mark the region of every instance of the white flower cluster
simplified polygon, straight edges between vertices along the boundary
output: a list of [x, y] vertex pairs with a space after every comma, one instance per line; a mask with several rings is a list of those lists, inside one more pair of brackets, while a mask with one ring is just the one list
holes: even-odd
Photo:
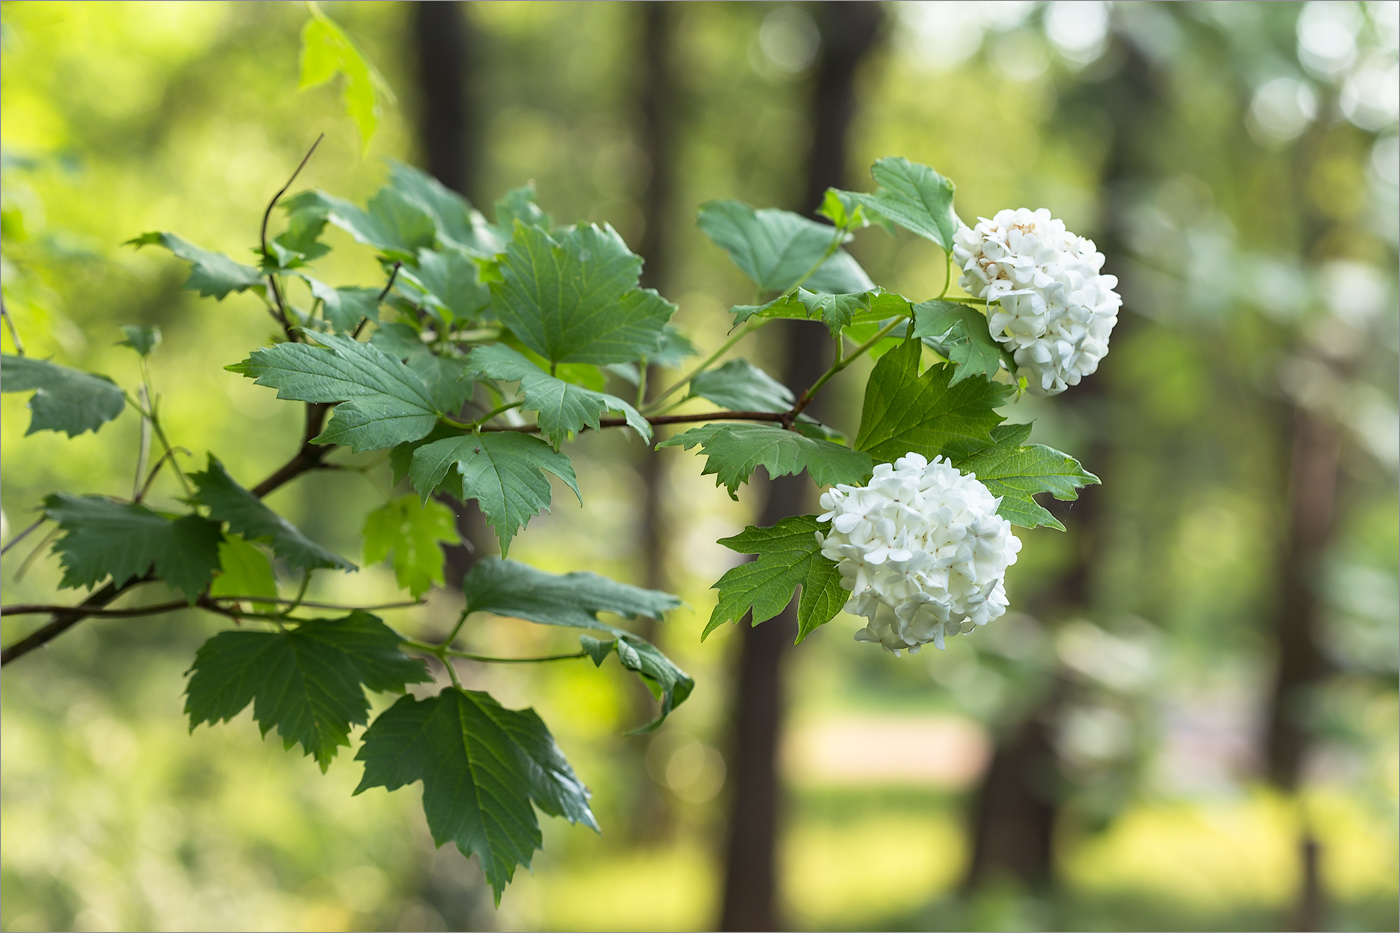
[[1116, 276], [1101, 274], [1104, 258], [1092, 241], [1067, 231], [1065, 225], [1044, 209], [1031, 209], [1001, 210], [992, 219], [981, 218], [975, 228], [962, 227], [956, 235], [952, 257], [963, 271], [959, 283], [973, 295], [989, 302], [989, 324], [992, 335], [1012, 352], [1020, 375], [1026, 376], [1029, 389], [1038, 394], [1057, 394], [1094, 372], [1105, 354], [1121, 303]]
[[964, 475], [940, 456], [931, 462], [911, 452], [894, 463], [877, 465], [867, 486], [836, 485], [819, 500], [826, 512], [818, 520], [833, 522], [830, 535], [817, 534], [823, 555], [838, 563], [843, 587], [852, 593], [844, 610], [868, 618], [868, 625], [855, 635], [858, 641], [878, 642], [898, 656], [902, 648], [914, 653], [930, 641], [942, 650], [945, 637], [967, 632], [1003, 614], [1008, 604], [1003, 582], [1006, 568], [1015, 561], [1022, 544], [1011, 532], [1011, 523], [996, 514], [1000, 501], [972, 474]]

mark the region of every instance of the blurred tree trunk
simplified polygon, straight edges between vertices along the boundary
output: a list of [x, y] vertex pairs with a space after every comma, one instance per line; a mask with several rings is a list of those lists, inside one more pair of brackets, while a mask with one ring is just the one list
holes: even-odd
[[[478, 181], [480, 161], [478, 149], [472, 145], [480, 119], [474, 102], [468, 91], [477, 43], [475, 30], [462, 2], [422, 2], [411, 4], [412, 32], [415, 48], [409, 56], [417, 60], [418, 101], [416, 128], [426, 170], [449, 188], [469, 198]], [[458, 532], [464, 544], [443, 548], [446, 558], [445, 583], [456, 588], [477, 559], [490, 552], [494, 538], [475, 499], [464, 504], [443, 494], [437, 498], [455, 511]]]
[[[962, 888], [971, 891], [1003, 875], [1031, 885], [1042, 886], [1056, 882], [1055, 835], [1063, 777], [1053, 737], [1065, 700], [1065, 679], [1055, 672], [1051, 687], [1027, 718], [1008, 727], [999, 738], [993, 758], [976, 793], [971, 830], [971, 857]], [[1077, 95], [1067, 96], [1062, 107], [1098, 110], [1114, 130], [1100, 178], [1105, 200], [1096, 246], [1107, 256], [1105, 272], [1121, 270], [1128, 255], [1127, 219], [1132, 182], [1152, 169], [1152, 127], [1162, 100], [1160, 77], [1139, 48], [1121, 34], [1113, 38], [1123, 56], [1119, 72], [1112, 79], [1079, 86]], [[1107, 514], [1099, 490], [1090, 487], [1072, 505], [1052, 506], [1074, 537], [1073, 560], [1054, 588], [1028, 609], [1050, 627], [1071, 615], [1084, 613], [1093, 605], [1093, 571], [1100, 562]], [[1111, 452], [1109, 437], [1114, 409], [1104, 394], [1102, 369], [1057, 399], [1062, 411], [1090, 429], [1083, 462], [1090, 471], [1106, 469]], [[1125, 304], [1112, 338], [1120, 343], [1135, 324], [1130, 293], [1124, 292]]]
[[[723, 899], [720, 921], [721, 930], [775, 930], [784, 927], [776, 905], [776, 850], [781, 794], [777, 755], [783, 714], [782, 661], [796, 628], [795, 602], [779, 616], [758, 627], [740, 626], [738, 672], [728, 753], [730, 788]], [[809, 157], [802, 213], [814, 211], [828, 186], [847, 186], [848, 135], [856, 107], [855, 76], [861, 63], [875, 45], [883, 18], [881, 6], [873, 3], [833, 2], [810, 7], [821, 33], [822, 51], [816, 73], [811, 115], [814, 142]], [[800, 393], [826, 370], [834, 350], [823, 327], [803, 322], [777, 322], [772, 325], [787, 351], [781, 374], [783, 382]], [[768, 526], [785, 517], [810, 511], [813, 505], [807, 477], [791, 477], [772, 481], [759, 524]], [[821, 419], [821, 399], [810, 410]]]

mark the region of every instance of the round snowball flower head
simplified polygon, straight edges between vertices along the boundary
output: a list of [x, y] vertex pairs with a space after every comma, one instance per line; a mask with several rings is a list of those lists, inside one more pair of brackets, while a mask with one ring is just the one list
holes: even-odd
[[1018, 376], [1024, 376], [1032, 393], [1055, 395], [1095, 371], [1106, 350], [1121, 305], [1116, 276], [1101, 273], [1104, 257], [1090, 240], [1073, 234], [1046, 209], [1001, 210], [992, 219], [982, 218], [975, 227], [962, 227], [955, 236], [953, 258], [962, 270], [960, 284], [971, 294], [988, 302], [990, 333], [1014, 355]]
[[823, 556], [836, 562], [849, 597], [844, 609], [869, 621], [855, 636], [858, 641], [877, 642], [897, 655], [906, 648], [913, 654], [930, 641], [942, 650], [945, 638], [968, 632], [1004, 614], [1007, 604], [1003, 577], [1008, 566], [1015, 562], [1022, 543], [1011, 532], [1010, 522], [996, 514], [1000, 501], [972, 474], [962, 474], [941, 456], [931, 462], [917, 453], [909, 453], [892, 464], [879, 464], [867, 486], [836, 485], [819, 500], [826, 511], [818, 520], [831, 522], [830, 534], [817, 533]]

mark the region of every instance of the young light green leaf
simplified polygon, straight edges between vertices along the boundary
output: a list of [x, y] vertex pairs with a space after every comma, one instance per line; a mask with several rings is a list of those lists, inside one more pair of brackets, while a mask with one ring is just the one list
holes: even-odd
[[667, 715], [690, 695], [695, 681], [649, 642], [618, 627], [599, 621], [598, 612], [608, 612], [627, 617], [644, 616], [659, 620], [665, 612], [681, 605], [679, 598], [667, 593], [628, 586], [585, 571], [555, 576], [518, 562], [489, 558], [478, 562], [463, 580], [462, 588], [468, 609], [513, 617], [541, 624], [583, 628], [607, 633], [615, 639], [606, 646], [583, 644], [598, 665], [609, 648], [615, 650], [624, 667], [637, 673], [662, 704], [657, 718], [637, 731], [648, 731], [660, 725]]
[[313, 216], [318, 213], [349, 234], [358, 242], [374, 247], [387, 257], [409, 263], [415, 263], [419, 249], [431, 249], [434, 245], [437, 229], [434, 219], [417, 203], [408, 199], [395, 188], [385, 187], [370, 199], [365, 210], [348, 201], [316, 190], [303, 191], [285, 201], [288, 210]]
[[389, 184], [428, 213], [435, 221], [439, 239], [444, 243], [458, 248], [480, 258], [490, 258], [504, 250], [504, 240], [500, 239], [481, 213], [472, 208], [465, 198], [443, 185], [429, 174], [393, 159], [389, 159], [390, 171]]
[[235, 481], [216, 457], [210, 452], [206, 471], [191, 474], [189, 478], [197, 488], [196, 500], [209, 508], [211, 519], [227, 523], [231, 532], [247, 538], [268, 541], [276, 555], [294, 569], [305, 571], [326, 568], [354, 571], [356, 566], [309, 539], [294, 525], [274, 512]]
[[844, 293], [861, 292], [874, 288], [871, 280], [850, 255], [836, 247], [850, 239], [850, 235], [791, 212], [774, 209], [757, 210], [739, 201], [717, 200], [701, 205], [697, 222], [705, 234], [728, 253], [732, 261], [764, 291], [785, 291], [800, 282], [813, 292]]
[[414, 451], [409, 472], [410, 482], [424, 501], [443, 484], [461, 500], [477, 499], [488, 521], [495, 529], [503, 556], [507, 552], [511, 538], [542, 509], [548, 510], [551, 500], [551, 487], [543, 471], [548, 471], [561, 479], [579, 496], [577, 481], [570, 459], [538, 438], [515, 432], [486, 432], [434, 441]]
[[400, 587], [408, 589], [414, 599], [418, 599], [436, 583], [443, 584], [445, 556], [440, 545], [459, 544], [461, 540], [456, 528], [454, 512], [445, 505], [431, 498], [421, 503], [416, 496], [410, 495], [394, 499], [368, 514], [364, 527], [364, 560], [369, 565], [392, 557], [396, 581]]
[[955, 234], [960, 224], [953, 208], [954, 184], [929, 167], [898, 157], [881, 159], [874, 164], [870, 173], [881, 188], [874, 194], [848, 194], [876, 215], [885, 217], [908, 230], [933, 241], [951, 253]]
[[974, 474], [994, 496], [1002, 498], [998, 514], [1015, 524], [1028, 528], [1044, 525], [1064, 531], [1064, 526], [1033, 499], [1036, 494], [1048, 492], [1058, 499], [1066, 501], [1077, 499], [1077, 488], [1101, 482], [1098, 477], [1084, 470], [1075, 458], [1043, 445], [1025, 445], [1031, 430], [1031, 424], [1001, 425], [992, 432], [994, 444], [955, 464], [961, 472]]
[[518, 864], [529, 868], [534, 851], [541, 847], [542, 839], [534, 809], [599, 830], [588, 804], [589, 791], [577, 778], [543, 722], [532, 709], [508, 710], [485, 693], [450, 687], [423, 701], [406, 695], [378, 717], [365, 733], [364, 744], [355, 758], [365, 763], [365, 774], [355, 793], [382, 786], [388, 791], [422, 780], [424, 813], [437, 846], [452, 840], [466, 857], [476, 855], [498, 903]]
[[1005, 352], [990, 334], [986, 316], [975, 308], [964, 303], [930, 300], [913, 306], [915, 324], [911, 336], [925, 340], [957, 367], [950, 385], [955, 385], [971, 375], [980, 375], [990, 379], [999, 371]]
[[148, 356], [153, 353], [161, 341], [162, 336], [159, 327], [152, 325], [122, 325], [121, 329], [127, 338], [118, 342], [118, 345], [130, 347], [143, 357]]
[[549, 375], [524, 356], [504, 344], [500, 343], [476, 348], [470, 353], [467, 363], [468, 371], [473, 377], [520, 383], [524, 411], [538, 411], [537, 418], [542, 434], [557, 447], [585, 427], [600, 428], [600, 415], [606, 411], [617, 411], [623, 414], [629, 426], [649, 443], [652, 434], [650, 424], [629, 404], [616, 396], [590, 390]]
[[25, 436], [44, 430], [62, 431], [72, 438], [90, 430], [95, 433], [103, 424], [116, 418], [126, 406], [122, 389], [107, 377], [89, 373], [30, 357], [2, 354], [0, 358], [0, 392], [35, 392], [27, 406], [31, 412], [31, 420]]
[[543, 229], [518, 223], [499, 268], [502, 281], [491, 283], [494, 312], [524, 345], [552, 362], [607, 363], [629, 362], [659, 351], [665, 326], [677, 308], [652, 290], [637, 288], [642, 262], [610, 226], [586, 225], [563, 229], [552, 235]]
[[789, 389], [745, 359], [735, 359], [695, 377], [690, 384], [690, 394], [703, 398], [730, 410], [740, 411], [744, 410], [782, 412], [791, 408], [795, 399]]
[[193, 514], [173, 519], [138, 504], [120, 503], [98, 496], [74, 496], [62, 493], [45, 498], [45, 517], [56, 522], [65, 535], [53, 545], [64, 571], [60, 588], [95, 587], [110, 575], [117, 586], [154, 569], [155, 574], [193, 603], [219, 569], [219, 545], [222, 537], [219, 524]]
[[393, 93], [385, 80], [342, 29], [318, 10], [313, 8], [313, 14], [301, 33], [301, 76], [299, 88], [304, 89], [324, 83], [338, 74], [343, 76], [342, 96], [346, 114], [355, 124], [364, 150], [375, 130], [381, 113], [380, 98], [393, 102]]
[[405, 266], [400, 271], [400, 279], [415, 292], [412, 298], [433, 314], [443, 326], [450, 327], [454, 321], [470, 321], [478, 319], [490, 306], [490, 290], [480, 279], [477, 264], [463, 252], [453, 249], [436, 250], [420, 250], [416, 265], [412, 268]]
[[392, 356], [399, 358], [422, 380], [439, 411], [447, 413], [457, 412], [472, 394], [474, 381], [466, 377], [467, 362], [463, 358], [439, 356], [422, 340], [420, 333], [403, 321], [380, 325], [371, 337], [370, 343]]
[[378, 311], [380, 289], [360, 287], [345, 287], [333, 288], [310, 276], [303, 276], [309, 287], [313, 297], [321, 301], [324, 317], [338, 333], [353, 333], [363, 318], [377, 322], [379, 318]]
[[262, 292], [266, 287], [259, 269], [238, 263], [221, 253], [205, 250], [190, 243], [177, 235], [166, 232], [147, 232], [122, 244], [139, 248], [145, 245], [159, 245], [171, 251], [176, 257], [190, 263], [192, 273], [182, 287], [188, 290], [198, 290], [201, 297], [213, 297], [221, 302], [229, 293], [250, 290]]
[[719, 591], [718, 602], [702, 635], [702, 639], [727, 621], [740, 622], [746, 613], [751, 613], [751, 624], [755, 626], [776, 616], [791, 602], [795, 588], [801, 587], [798, 609], [798, 644], [813, 631], [833, 618], [848, 599], [849, 593], [841, 587], [841, 576], [835, 563], [821, 555], [817, 534], [830, 529], [828, 524], [820, 523], [812, 516], [797, 516], [784, 519], [768, 528], [750, 526], [738, 535], [717, 542], [741, 553], [757, 555], [757, 559], [728, 570], [713, 587]]
[[876, 462], [891, 462], [913, 451], [929, 458], [941, 455], [957, 460], [991, 443], [991, 430], [1005, 419], [994, 410], [1011, 393], [1011, 387], [977, 379], [952, 385], [953, 367], [937, 363], [919, 375], [922, 342], [910, 339], [878, 360], [868, 381], [855, 448], [869, 452]]
[[[279, 595], [271, 560], [263, 548], [237, 535], [227, 535], [219, 546], [219, 571], [209, 588], [210, 597], [252, 596], [274, 601]], [[273, 612], [280, 608], [273, 602], [252, 602], [253, 612]]]
[[400, 360], [371, 345], [344, 336], [318, 334], [314, 338], [322, 347], [301, 343], [284, 343], [254, 351], [247, 360], [225, 368], [255, 379], [256, 384], [278, 388], [278, 398], [339, 404], [322, 434], [312, 440], [317, 443], [345, 443], [355, 451], [383, 449], [424, 437], [437, 422], [438, 409], [424, 381]]
[[189, 716], [191, 731], [202, 723], [230, 721], [251, 702], [254, 716], [264, 736], [275, 726], [287, 749], [298, 743], [326, 771], [340, 746], [347, 746], [351, 725], [365, 725], [370, 707], [364, 690], [401, 692], [407, 684], [431, 681], [423, 661], [407, 657], [400, 649], [401, 638], [374, 615], [357, 610], [345, 618], [309, 620], [279, 632], [227, 631], [211, 637], [197, 652], [186, 691], [185, 713]]
[[805, 469], [819, 486], [841, 483], [863, 483], [871, 474], [873, 463], [869, 454], [782, 428], [776, 425], [723, 423], [715, 422], [697, 427], [661, 442], [657, 447], [682, 446], [688, 449], [699, 443], [708, 460], [701, 475], [717, 474], [717, 485], [726, 485], [731, 498], [736, 498], [739, 485], [746, 482], [757, 467], [763, 466], [770, 477], [799, 474]]

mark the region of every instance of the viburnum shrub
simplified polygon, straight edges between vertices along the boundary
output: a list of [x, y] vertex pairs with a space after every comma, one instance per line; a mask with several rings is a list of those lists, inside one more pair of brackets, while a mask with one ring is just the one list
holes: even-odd
[[[638, 283], [642, 262], [609, 225], [556, 225], [525, 186], [496, 202], [493, 222], [428, 175], [395, 162], [386, 185], [363, 207], [320, 191], [278, 192], [263, 215], [255, 268], [160, 231], [130, 241], [164, 247], [191, 266], [186, 287], [217, 300], [244, 291], [262, 298], [280, 337], [225, 368], [304, 408], [304, 433], [287, 463], [249, 486], [210, 452], [189, 467], [162, 424], [148, 369], [160, 335], [151, 326], [125, 326], [126, 342], [139, 356], [141, 384], [128, 390], [108, 378], [22, 355], [3, 356], [3, 391], [32, 392], [30, 429], [83, 434], [134, 408], [159, 454], [129, 500], [55, 490], [32, 529], [52, 521], [63, 587], [92, 591], [76, 606], [4, 606], [5, 614], [51, 613], [51, 621], [3, 650], [8, 664], [88, 617], [142, 616], [196, 607], [241, 624], [212, 637], [196, 652], [185, 689], [190, 727], [230, 720], [252, 703], [254, 720], [326, 767], [361, 725], [358, 791], [423, 782], [423, 805], [434, 839], [476, 856], [496, 896], [542, 844], [536, 810], [597, 829], [586, 789], [533, 709], [511, 710], [461, 682], [453, 660], [504, 661], [458, 650], [458, 634], [474, 613], [583, 630], [575, 657], [601, 665], [611, 655], [650, 686], [659, 706], [653, 729], [691, 694], [695, 682], [649, 642], [600, 616], [661, 619], [679, 599], [582, 572], [554, 575], [506, 558], [512, 540], [552, 498], [551, 475], [582, 497], [567, 446], [583, 430], [625, 429], [652, 445], [658, 426], [694, 425], [654, 446], [696, 448], [732, 497], [760, 465], [771, 477], [806, 472], [824, 492], [821, 515], [795, 516], [718, 542], [755, 559], [723, 574], [705, 635], [726, 622], [766, 622], [798, 596], [798, 642], [844, 609], [868, 620], [856, 637], [899, 653], [995, 622], [1009, 602], [1003, 576], [1021, 548], [1011, 525], [1063, 527], [1033, 497], [1046, 492], [1065, 500], [1096, 479], [1068, 455], [1029, 442], [1030, 424], [1007, 424], [999, 410], [1025, 389], [1053, 394], [1095, 369], [1120, 304], [1095, 248], [1043, 211], [1004, 211], [969, 230], [953, 212], [954, 185], [930, 168], [892, 157], [874, 164], [875, 193], [828, 191], [816, 219], [724, 199], [701, 206], [698, 224], [769, 300], [734, 307], [730, 338], [706, 355], [670, 323], [677, 306]], [[306, 602], [310, 575], [357, 569], [263, 504], [266, 495], [301, 476], [337, 466], [343, 451], [384, 451], [385, 500], [364, 502], [364, 560], [388, 561], [413, 602], [443, 578], [443, 544], [457, 543], [453, 511], [439, 499], [475, 500], [499, 540], [502, 557], [479, 560], [461, 582], [465, 606], [447, 636], [429, 643], [396, 633], [371, 607]], [[876, 286], [843, 246], [867, 226], [902, 227], [940, 246], [972, 295], [916, 301]], [[747, 360], [725, 358], [745, 336], [782, 317], [822, 322], [832, 335], [833, 364], [797, 395]], [[807, 415], [808, 405], [830, 380], [866, 354], [876, 355], [853, 439]], [[376, 285], [328, 285], [313, 274], [328, 223], [376, 253], [385, 279]], [[170, 600], [114, 608], [118, 598], [155, 584], [170, 590]], [[371, 723], [366, 691], [404, 694]], [[439, 661], [450, 682], [437, 692], [407, 687], [431, 682], [428, 659]], [[660, 391], [647, 391], [648, 369], [672, 374]], [[268, 234], [279, 202], [285, 222]], [[285, 598], [278, 577], [299, 589]]]

